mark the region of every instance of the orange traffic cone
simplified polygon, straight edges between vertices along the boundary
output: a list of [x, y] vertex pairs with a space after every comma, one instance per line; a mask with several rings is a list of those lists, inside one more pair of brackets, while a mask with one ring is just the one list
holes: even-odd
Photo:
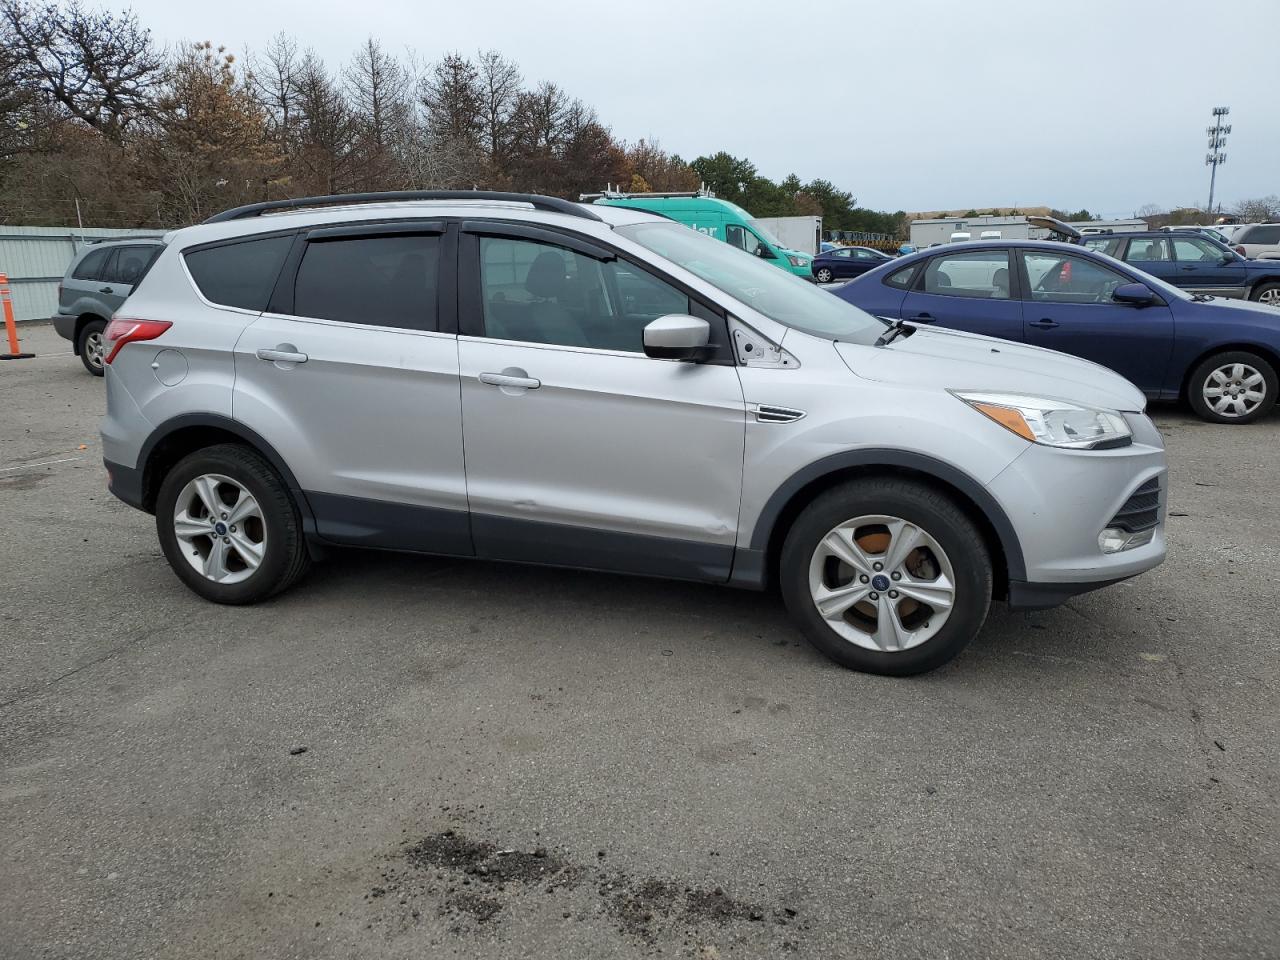
[[32, 358], [34, 354], [20, 352], [16, 326], [13, 310], [8, 278], [6, 274], [0, 273], [0, 303], [3, 309], [4, 321], [8, 340], [9, 352], [5, 354], [0, 354], [0, 360]]

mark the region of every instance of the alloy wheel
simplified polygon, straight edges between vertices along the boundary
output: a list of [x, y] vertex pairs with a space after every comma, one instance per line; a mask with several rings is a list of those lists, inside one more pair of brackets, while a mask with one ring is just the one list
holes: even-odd
[[104, 364], [104, 349], [105, 343], [102, 331], [93, 331], [85, 337], [83, 349], [85, 358], [90, 365], [96, 369], [102, 368]]
[[1280, 307], [1280, 286], [1276, 286], [1262, 291], [1259, 295], [1257, 302], [1274, 307]]
[[825, 268], [820, 268], [816, 275], [819, 282], [824, 283], [830, 282], [833, 278], [832, 270]]
[[1267, 386], [1264, 376], [1260, 371], [1246, 363], [1236, 362], [1223, 365], [1211, 371], [1202, 386], [1202, 395], [1208, 407], [1215, 413], [1225, 418], [1236, 418], [1249, 415], [1267, 399]]
[[240, 483], [224, 475], [209, 474], [197, 477], [185, 485], [175, 501], [173, 519], [174, 531], [183, 555], [191, 566], [204, 577], [217, 583], [232, 584], [244, 581], [256, 571], [266, 555], [266, 525], [260, 505], [254, 496]]
[[951, 563], [938, 541], [919, 525], [893, 516], [870, 515], [853, 518], [833, 528], [819, 542], [810, 561], [809, 583], [812, 600], [828, 626], [847, 641], [870, 650], [896, 652], [910, 649], [931, 639], [944, 626], [956, 602], [955, 578]]

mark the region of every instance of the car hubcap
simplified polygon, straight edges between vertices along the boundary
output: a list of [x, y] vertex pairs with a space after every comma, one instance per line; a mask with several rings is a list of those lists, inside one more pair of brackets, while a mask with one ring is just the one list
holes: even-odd
[[1266, 399], [1267, 385], [1261, 372], [1245, 363], [1233, 363], [1221, 366], [1210, 373], [1203, 386], [1202, 391], [1205, 402], [1217, 415], [1230, 418], [1242, 417], [1252, 413]]
[[819, 543], [810, 562], [809, 583], [813, 602], [826, 623], [845, 640], [870, 650], [898, 652], [920, 645], [937, 634], [949, 617], [956, 601], [953, 568], [939, 543], [919, 525], [895, 517], [869, 514], [835, 526]]
[[103, 333], [94, 331], [86, 337], [84, 348], [86, 357], [92, 366], [99, 367], [103, 366], [104, 344]]
[[820, 269], [818, 273], [818, 279], [822, 282], [829, 282], [832, 278], [832, 274], [830, 270], [824, 269]]
[[1270, 306], [1280, 306], [1280, 288], [1271, 288], [1261, 292], [1258, 299], [1259, 302]]
[[257, 570], [265, 556], [266, 538], [265, 522], [258, 502], [241, 483], [222, 475], [203, 475], [189, 482], [182, 490], [175, 503], [173, 521], [179, 546], [191, 567], [208, 579], [218, 583], [233, 584], [245, 580]]

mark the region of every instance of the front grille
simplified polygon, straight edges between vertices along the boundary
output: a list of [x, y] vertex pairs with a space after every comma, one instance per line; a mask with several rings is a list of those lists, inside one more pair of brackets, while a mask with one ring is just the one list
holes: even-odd
[[1157, 526], [1159, 518], [1160, 481], [1158, 477], [1154, 477], [1139, 486], [1113, 517], [1108, 526], [1120, 528], [1132, 533], [1141, 531]]

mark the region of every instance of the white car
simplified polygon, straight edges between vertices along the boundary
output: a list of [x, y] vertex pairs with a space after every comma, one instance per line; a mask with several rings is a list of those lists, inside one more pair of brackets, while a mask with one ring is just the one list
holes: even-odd
[[1250, 259], [1280, 259], [1280, 223], [1250, 224], [1236, 232], [1232, 239], [1232, 245], [1236, 252]]

